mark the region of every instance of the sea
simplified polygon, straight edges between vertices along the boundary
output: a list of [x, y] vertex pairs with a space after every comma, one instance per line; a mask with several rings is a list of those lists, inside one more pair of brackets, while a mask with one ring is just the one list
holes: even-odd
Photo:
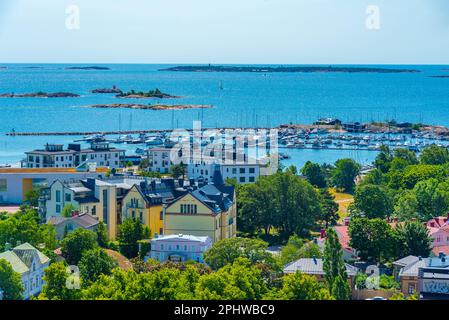
[[[391, 120], [449, 126], [449, 67], [433, 65], [380, 65], [371, 67], [420, 70], [416, 73], [279, 73], [223, 72], [179, 72], [158, 70], [178, 65], [130, 64], [0, 64], [0, 93], [67, 92], [81, 94], [80, 98], [0, 98], [0, 165], [17, 165], [24, 157], [24, 151], [42, 148], [47, 143], [70, 143], [83, 137], [71, 136], [56, 136], [10, 137], [5, 134], [12, 131], [21, 132], [130, 130], [186, 128], [191, 129], [194, 121], [202, 120], [202, 128], [231, 127], [272, 127], [289, 123], [310, 124], [322, 117], [334, 117], [346, 121], [358, 121], [362, 122]], [[86, 107], [95, 104], [127, 103], [132, 101], [118, 99], [112, 94], [93, 94], [90, 90], [115, 86], [124, 91], [146, 91], [157, 88], [166, 93], [183, 97], [175, 100], [138, 99], [133, 103], [192, 104], [214, 105], [212, 109], [196, 109], [169, 111], [122, 109], [99, 109]], [[283, 163], [300, 167], [308, 160], [323, 163], [332, 163], [341, 158], [350, 157], [363, 164], [369, 164], [377, 156], [375, 151], [333, 150], [295, 150], [289, 149], [284, 151], [291, 157]], [[107, 67], [111, 70], [80, 70], [66, 69], [75, 66], [81, 67], [92, 66]], [[126, 146], [128, 153], [133, 153], [136, 145]], [[431, 76], [448, 76], [436, 78]]]

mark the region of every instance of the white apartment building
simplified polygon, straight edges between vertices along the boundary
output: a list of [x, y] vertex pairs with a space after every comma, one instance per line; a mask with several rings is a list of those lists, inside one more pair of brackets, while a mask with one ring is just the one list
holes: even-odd
[[170, 152], [173, 150], [169, 148], [153, 148], [148, 150], [148, 156], [150, 163], [150, 165], [149, 170], [153, 172], [164, 173], [169, 173], [172, 163], [170, 159]]
[[39, 149], [28, 152], [26, 152], [26, 158], [22, 163], [22, 167], [29, 168], [70, 168], [77, 167], [85, 162], [94, 163], [99, 167], [120, 168], [122, 165], [122, 160], [125, 154], [124, 150], [113, 148], [111, 148], [107, 142], [96, 142], [91, 144], [90, 148], [82, 149], [80, 144], [69, 144], [67, 149], [64, 149], [62, 144], [46, 144], [44, 149]]
[[202, 179], [206, 182], [212, 181], [213, 176], [215, 167], [218, 166], [220, 169], [221, 174], [224, 180], [229, 179], [235, 179], [238, 183], [242, 184], [247, 183], [252, 183], [257, 181], [261, 174], [261, 164], [208, 164], [203, 162], [201, 163], [192, 163], [188, 165], [188, 175], [189, 179], [200, 180]]

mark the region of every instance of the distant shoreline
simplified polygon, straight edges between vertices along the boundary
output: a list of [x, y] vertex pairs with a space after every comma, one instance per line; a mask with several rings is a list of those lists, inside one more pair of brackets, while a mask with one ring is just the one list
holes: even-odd
[[291, 66], [287, 67], [281, 66], [277, 67], [265, 66], [215, 66], [210, 65], [206, 66], [179, 66], [161, 69], [157, 71], [187, 72], [240, 72], [263, 73], [338, 73], [418, 73], [422, 71], [411, 69], [395, 69], [376, 67], [361, 67], [339, 66], [335, 67], [331, 66]]

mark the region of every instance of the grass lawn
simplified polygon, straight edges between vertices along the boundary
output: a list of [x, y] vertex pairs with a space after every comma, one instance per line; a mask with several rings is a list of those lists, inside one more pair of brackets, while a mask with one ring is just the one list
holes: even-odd
[[352, 195], [350, 194], [337, 192], [333, 187], [332, 189], [330, 189], [331, 194], [335, 196], [335, 201], [339, 206], [339, 215], [340, 217], [339, 222], [341, 223], [343, 218], [347, 217], [348, 215], [348, 207], [354, 200]]

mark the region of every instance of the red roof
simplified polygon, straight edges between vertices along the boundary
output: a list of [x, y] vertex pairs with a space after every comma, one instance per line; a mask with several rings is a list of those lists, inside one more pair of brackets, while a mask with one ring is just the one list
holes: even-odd
[[348, 249], [352, 250], [352, 249], [349, 244], [350, 240], [350, 238], [348, 232], [349, 227], [347, 226], [335, 226], [334, 228], [337, 233], [339, 240], [339, 241], [341, 245], [344, 249]]
[[439, 253], [444, 253], [445, 255], [449, 255], [449, 245], [444, 245], [446, 246], [439, 246], [432, 248], [432, 251], [435, 256], [439, 256]]

